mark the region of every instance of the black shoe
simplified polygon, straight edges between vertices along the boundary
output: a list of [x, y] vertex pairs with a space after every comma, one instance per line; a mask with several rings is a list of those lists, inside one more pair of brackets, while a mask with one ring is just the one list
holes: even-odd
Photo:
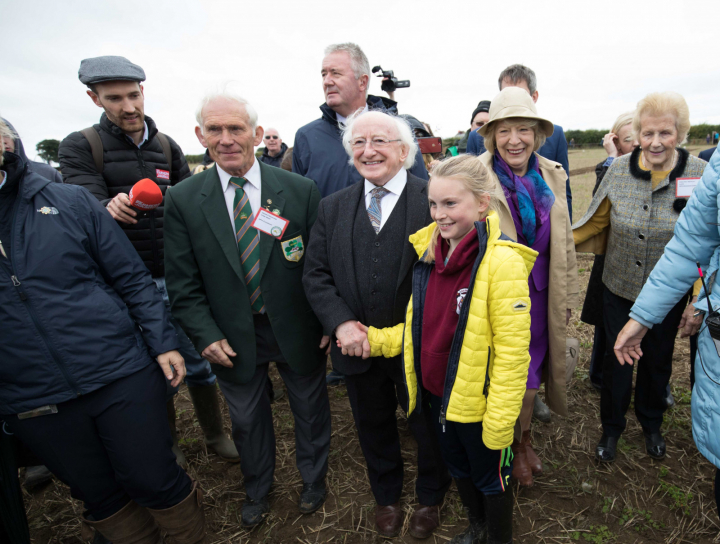
[[595, 457], [598, 461], [607, 462], [614, 462], [616, 457], [616, 450], [619, 437], [615, 437], [607, 436], [604, 432], [595, 450]]
[[591, 387], [599, 392], [603, 391], [602, 390], [602, 383], [593, 381], [594, 380], [590, 379], [590, 383]]
[[269, 511], [269, 502], [267, 496], [260, 499], [253, 500], [247, 497], [241, 509], [242, 525], [245, 527], [252, 527], [257, 525], [262, 522]]
[[450, 544], [487, 544], [487, 525], [476, 520], [471, 519], [470, 524], [466, 529], [466, 530], [452, 538]]
[[314, 512], [322, 506], [326, 498], [326, 490], [325, 481], [323, 480], [310, 484], [304, 482], [298, 505], [299, 511], [303, 514], [309, 514]]
[[345, 376], [335, 370], [333, 370], [326, 375], [326, 385], [341, 385], [345, 383]]
[[29, 492], [39, 488], [52, 480], [53, 475], [46, 466], [42, 465], [27, 467], [24, 482], [24, 486]]
[[661, 433], [658, 432], [654, 433], [646, 433], [644, 430], [645, 441], [647, 454], [652, 458], [658, 460], [664, 459], [666, 452], [666, 444]]

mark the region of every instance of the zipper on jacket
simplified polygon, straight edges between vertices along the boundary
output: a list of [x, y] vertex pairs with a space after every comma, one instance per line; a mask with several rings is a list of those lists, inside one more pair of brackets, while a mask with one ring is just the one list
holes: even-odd
[[483, 390], [483, 395], [487, 398], [489, 390], [490, 382], [489, 372], [489, 368], [491, 357], [491, 347], [489, 347], [488, 350], [488, 355], [486, 367], [486, 372], [484, 385]]
[[[8, 256], [7, 263], [2, 260], [0, 262], [5, 269], [10, 273], [11, 280], [16, 291], [20, 299], [26, 307], [33, 323], [51, 357], [65, 379], [68, 386], [76, 396], [80, 397], [76, 383], [71, 378], [61, 360], [59, 355], [49, 340], [45, 331], [41, 325], [34, 308], [22, 288], [22, 285], [15, 271], [13, 263]], [[11, 240], [16, 240], [15, 236], [17, 224], [16, 222], [17, 214], [23, 196], [18, 192], [12, 216], [11, 236]], [[12, 244], [11, 249], [16, 248], [18, 244]]]
[[440, 413], [440, 422], [443, 427], [443, 433], [445, 430], [447, 408], [454, 383], [457, 376], [457, 372], [462, 344], [467, 323], [475, 282], [480, 265], [485, 256], [487, 249], [488, 238], [487, 225], [483, 221], [481, 224], [476, 223], [476, 229], [479, 239], [479, 253], [473, 266], [471, 273], [470, 281], [465, 299], [466, 303], [463, 303], [451, 346], [448, 364], [446, 372], [443, 394]]

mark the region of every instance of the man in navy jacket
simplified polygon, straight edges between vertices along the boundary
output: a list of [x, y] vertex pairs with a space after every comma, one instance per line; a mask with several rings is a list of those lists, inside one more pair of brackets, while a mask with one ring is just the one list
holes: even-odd
[[[368, 95], [370, 70], [367, 58], [358, 45], [351, 43], [330, 45], [326, 50], [322, 66], [323, 90], [327, 101], [320, 107], [322, 114], [320, 118], [300, 128], [296, 134], [293, 149], [292, 171], [315, 181], [323, 198], [363, 179], [349, 160], [341, 142], [341, 128], [349, 116], [360, 110], [377, 109], [397, 114], [396, 102], [385, 98]], [[419, 149], [417, 159], [409, 172], [425, 180], [429, 179]]]

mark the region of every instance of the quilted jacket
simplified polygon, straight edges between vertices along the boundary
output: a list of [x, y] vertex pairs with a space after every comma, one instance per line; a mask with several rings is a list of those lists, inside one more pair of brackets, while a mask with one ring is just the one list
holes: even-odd
[[[470, 304], [463, 304], [450, 353], [441, 410], [441, 422], [448, 420], [461, 423], [483, 422], [483, 442], [489, 449], [498, 450], [511, 446], [514, 426], [519, 414], [526, 386], [529, 363], [530, 323], [530, 305], [528, 277], [538, 253], [501, 235], [499, 216], [491, 211], [485, 222], [475, 223], [481, 250], [473, 266], [469, 290], [466, 297]], [[434, 264], [420, 259], [413, 269], [413, 293], [407, 308], [405, 323], [383, 329], [369, 328], [368, 336], [373, 356], [393, 357], [402, 353], [405, 379], [409, 402], [404, 408], [409, 414], [422, 404], [419, 400], [422, 389], [421, 360], [415, 360], [414, 353], [420, 353], [423, 309], [426, 288]], [[433, 224], [410, 236], [410, 241], [420, 256], [425, 254], [433, 232]]]

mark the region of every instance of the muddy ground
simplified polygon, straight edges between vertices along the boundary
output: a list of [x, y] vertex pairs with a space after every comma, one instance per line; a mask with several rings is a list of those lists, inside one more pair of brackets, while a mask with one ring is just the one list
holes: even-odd
[[[641, 428], [630, 409], [629, 423], [619, 447], [619, 460], [613, 465], [597, 466], [592, 454], [600, 435], [599, 394], [588, 385], [587, 376], [593, 329], [579, 321], [577, 311], [567, 331], [581, 341], [581, 359], [569, 389], [569, 418], [554, 416], [550, 424], [533, 424], [533, 442], [547, 469], [531, 489], [516, 489], [514, 536], [518, 543], [584, 542], [597, 543], [703, 543], [720, 542], [720, 523], [714, 504], [712, 484], [715, 470], [696, 450], [690, 433], [689, 348], [687, 340], [677, 340], [672, 384], [677, 406], [666, 413], [664, 428], [668, 449], [667, 459], [659, 463], [646, 456]], [[300, 516], [296, 506], [301, 482], [294, 463], [293, 419], [286, 398], [273, 405], [278, 445], [276, 482], [271, 493], [272, 511], [264, 524], [250, 532], [240, 527], [240, 508], [245, 497], [240, 466], [225, 463], [206, 451], [185, 389], [181, 391], [178, 407], [181, 443], [189, 461], [189, 472], [203, 487], [211, 543], [353, 543], [381, 541], [374, 529], [374, 502], [367, 482], [366, 471], [344, 386], [330, 387], [333, 432], [328, 479], [329, 495], [323, 509], [309, 516]], [[33, 542], [72, 544], [81, 542], [79, 517], [83, 509], [80, 503], [71, 499], [67, 487], [55, 481], [35, 494], [25, 495]], [[395, 542], [419, 542], [407, 534], [407, 523], [414, 507], [415, 445], [401, 411], [397, 412], [406, 464], [405, 491], [402, 501], [406, 511], [406, 527]], [[442, 508], [442, 527], [426, 542], [443, 543], [462, 530], [466, 524], [457, 493], [452, 487]], [[592, 265], [592, 256], [578, 255], [583, 293]], [[271, 375], [277, 388], [282, 383], [274, 367]]]

